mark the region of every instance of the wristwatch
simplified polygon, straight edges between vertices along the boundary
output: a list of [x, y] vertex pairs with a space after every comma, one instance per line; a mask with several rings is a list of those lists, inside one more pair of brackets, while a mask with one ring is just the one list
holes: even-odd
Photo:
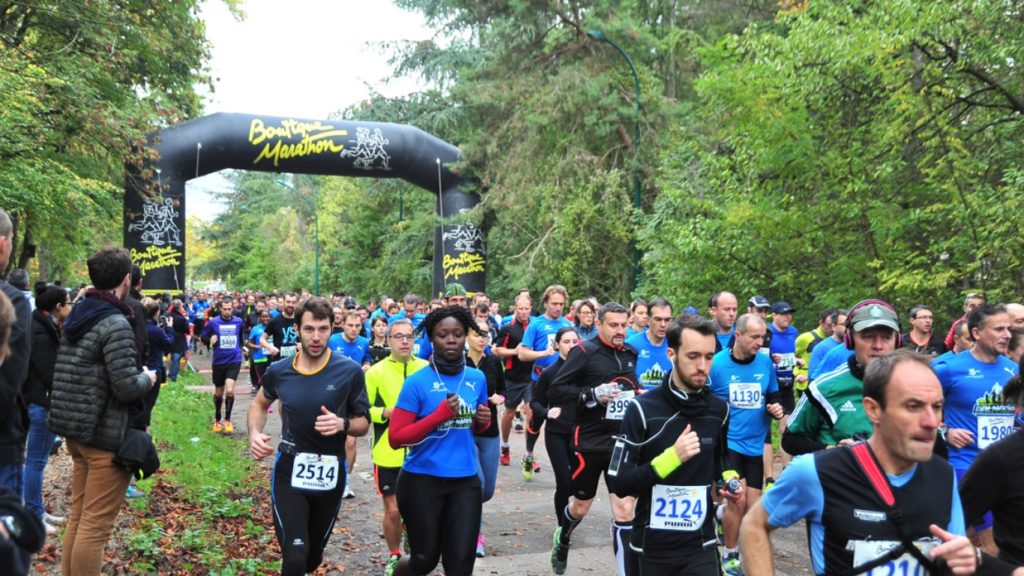
[[0, 521], [6, 529], [11, 540], [17, 540], [22, 535], [22, 527], [17, 518], [11, 515], [0, 516]]

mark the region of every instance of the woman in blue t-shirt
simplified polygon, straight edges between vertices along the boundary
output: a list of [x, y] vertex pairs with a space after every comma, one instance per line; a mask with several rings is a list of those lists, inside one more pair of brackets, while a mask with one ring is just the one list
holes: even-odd
[[447, 576], [472, 575], [475, 558], [475, 547], [480, 528], [482, 499], [481, 484], [477, 474], [478, 460], [474, 436], [487, 430], [492, 420], [486, 378], [480, 370], [466, 366], [465, 348], [467, 333], [479, 330], [474, 319], [464, 307], [452, 306], [432, 311], [422, 322], [419, 329], [428, 336], [433, 349], [430, 366], [409, 376], [404, 383], [389, 423], [389, 442], [393, 448], [408, 447], [408, 452], [398, 479], [396, 493], [399, 510], [407, 528], [410, 556], [399, 561], [393, 572], [394, 576], [423, 575], [433, 572], [440, 558]]

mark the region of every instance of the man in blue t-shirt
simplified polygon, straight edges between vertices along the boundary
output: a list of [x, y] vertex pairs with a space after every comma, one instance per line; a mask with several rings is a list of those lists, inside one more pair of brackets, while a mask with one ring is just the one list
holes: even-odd
[[[779, 420], [779, 430], [780, 436], [785, 433], [788, 415], [792, 413], [795, 407], [795, 378], [807, 379], [807, 375], [794, 376], [794, 369], [802, 360], [796, 357], [796, 340], [799, 334], [798, 330], [792, 326], [792, 314], [796, 311], [788, 302], [780, 301], [772, 305], [772, 320], [768, 327], [772, 334], [769, 352], [772, 360], [775, 364], [780, 396], [780, 403], [786, 416]], [[773, 450], [770, 436], [765, 437], [765, 468], [773, 461]], [[789, 463], [790, 457], [785, 451], [780, 450], [783, 469]]]
[[[358, 335], [362, 326], [362, 320], [358, 311], [354, 309], [343, 312], [343, 331], [330, 336], [328, 343], [330, 350], [351, 360], [360, 366], [364, 372], [371, 367], [371, 358], [369, 352], [369, 340]], [[349, 481], [357, 455], [357, 442], [355, 437], [348, 437], [346, 441], [346, 452], [347, 472], [346, 481], [343, 493], [343, 498], [350, 499], [356, 497], [351, 489]]]
[[[964, 517], [954, 473], [949, 464], [932, 452], [943, 414], [943, 394], [940, 384], [925, 359], [904, 350], [874, 360], [867, 368], [864, 378], [864, 409], [873, 426], [873, 434], [866, 442], [803, 455], [794, 460], [774, 485], [748, 513], [740, 530], [745, 572], [754, 575], [773, 573], [773, 562], [769, 532], [807, 519], [813, 573], [820, 574], [844, 574], [876, 561], [876, 574], [888, 571], [903, 574], [935, 573], [930, 559], [941, 557], [959, 573], [971, 574], [977, 566], [976, 550], [965, 537]], [[887, 560], [883, 556], [908, 538], [922, 549], [923, 557], [906, 553]], [[894, 496], [894, 503], [903, 513], [904, 521], [897, 525], [884, 507], [879, 491]]]
[[746, 313], [736, 321], [733, 347], [718, 352], [713, 360], [708, 382], [710, 390], [729, 404], [729, 423], [726, 454], [723, 458], [724, 478], [738, 478], [745, 488], [739, 499], [726, 507], [724, 522], [725, 551], [722, 569], [727, 574], [738, 574], [740, 566], [737, 548], [740, 524], [744, 514], [759, 499], [764, 483], [765, 473], [763, 457], [765, 439], [771, 431], [769, 416], [778, 419], [783, 417], [775, 366], [767, 354], [759, 354], [767, 329], [765, 321], [758, 314]]
[[671, 304], [664, 298], [658, 297], [647, 303], [648, 317], [648, 328], [645, 332], [636, 334], [627, 338], [626, 343], [634, 347], [638, 353], [637, 368], [637, 382], [649, 390], [661, 385], [665, 377], [671, 370], [671, 363], [668, 358], [665, 336], [667, 329], [673, 318]]
[[[1010, 339], [1010, 318], [1004, 306], [984, 304], [969, 312], [967, 320], [967, 329], [975, 343], [970, 351], [958, 354], [947, 360], [933, 362], [933, 366], [941, 384], [945, 398], [944, 415], [950, 462], [960, 477], [965, 473], [980, 451], [1013, 432], [1015, 406], [1002, 400], [1002, 386], [1017, 373], [1017, 365], [1004, 356]], [[975, 526], [979, 544], [991, 543], [991, 514], [979, 525]]]
[[846, 332], [846, 327], [847, 311], [843, 309], [837, 309], [832, 311], [830, 320], [834, 330], [830, 336], [817, 343], [812, 352], [808, 364], [808, 377], [811, 382], [822, 373], [820, 367], [826, 356], [833, 349], [844, 345], [844, 339]]
[[709, 299], [708, 309], [710, 317], [716, 324], [716, 337], [718, 341], [717, 351], [727, 348], [732, 336], [738, 309], [738, 302], [736, 296], [730, 292], [723, 291], [712, 295]]
[[[572, 323], [562, 316], [563, 310], [568, 298], [566, 289], [560, 285], [551, 285], [544, 292], [542, 298], [545, 313], [531, 321], [524, 334], [522, 344], [518, 352], [520, 361], [533, 363], [532, 376], [532, 381], [536, 382], [543, 369], [557, 361], [557, 352], [553, 344], [556, 333], [562, 327], [572, 327]], [[528, 407], [530, 397], [527, 391], [525, 398], [525, 403]]]

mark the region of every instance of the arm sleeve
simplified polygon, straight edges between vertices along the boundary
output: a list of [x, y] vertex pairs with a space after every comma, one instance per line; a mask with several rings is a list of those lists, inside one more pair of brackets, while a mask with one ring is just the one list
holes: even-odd
[[549, 401], [548, 396], [548, 390], [551, 380], [551, 374], [545, 369], [539, 377], [533, 389], [530, 402], [530, 406], [535, 416], [546, 419], [547, 418]]
[[714, 449], [712, 466], [713, 474], [713, 479], [721, 478], [723, 473], [726, 468], [725, 463], [725, 457], [728, 452], [728, 441], [729, 429], [731, 420], [730, 415], [730, 408], [726, 404], [726, 414]]
[[681, 465], [672, 445], [649, 462], [640, 462], [640, 447], [632, 445], [641, 443], [645, 439], [644, 422], [637, 403], [634, 399], [627, 407], [620, 430], [626, 441], [622, 453], [617, 475], [612, 483], [615, 494], [622, 497], [639, 495], [646, 492], [664, 476], [659, 476], [656, 468], [666, 476]]
[[271, 364], [266, 371], [261, 381], [262, 391], [264, 395], [268, 400], [273, 401], [278, 399], [278, 395], [276, 390], [277, 370], [275, 370], [275, 366]]
[[134, 333], [130, 325], [126, 322], [119, 322], [104, 336], [101, 344], [105, 367], [110, 378], [111, 390], [114, 396], [122, 402], [130, 402], [140, 399], [149, 389], [151, 384], [148, 376], [137, 368]]
[[446, 401], [442, 400], [434, 411], [418, 421], [415, 420], [416, 414], [401, 408], [396, 407], [392, 413], [388, 437], [391, 448], [396, 449], [421, 441], [439, 425], [450, 418], [454, 416], [448, 407]]
[[981, 452], [964, 475], [959, 486], [959, 494], [963, 510], [963, 517], [967, 523], [976, 524], [987, 512], [991, 511], [1001, 497], [1005, 494], [1007, 474], [996, 451], [990, 449]]
[[578, 401], [581, 391], [577, 384], [578, 378], [586, 363], [587, 356], [582, 347], [577, 346], [570, 351], [560, 371], [548, 388], [548, 397], [551, 402], [562, 404], [570, 403]]

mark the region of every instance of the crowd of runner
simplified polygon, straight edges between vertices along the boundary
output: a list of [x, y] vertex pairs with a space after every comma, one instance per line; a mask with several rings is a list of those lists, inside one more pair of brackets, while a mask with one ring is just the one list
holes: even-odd
[[[1024, 343], [1024, 306], [992, 304], [971, 293], [945, 338], [934, 331], [931, 308], [913, 306], [906, 331], [894, 306], [874, 298], [817, 314], [818, 325], [804, 333], [792, 326], [793, 306], [754, 294], [741, 309], [736, 295], [723, 291], [710, 296], [704, 314], [692, 306], [680, 311], [662, 296], [626, 304], [571, 298], [564, 286], [552, 285], [536, 296], [522, 290], [505, 310], [482, 293], [471, 294], [455, 283], [430, 302], [415, 294], [360, 303], [348, 294], [222, 292], [142, 297], [138, 269], [121, 277], [122, 253], [98, 253], [93, 286], [74, 295], [53, 286], [35, 290], [36, 321], [48, 321], [58, 353], [51, 409], [26, 387], [24, 403], [45, 432], [66, 435], [77, 467], [73, 500], [88, 497], [101, 462], [120, 447], [84, 434], [82, 426], [105, 433], [111, 414], [97, 414], [86, 424], [66, 411], [82, 407], [73, 376], [111, 380], [112, 394], [124, 401], [123, 426], [145, 431], [164, 379], [176, 380], [193, 355], [210, 355], [214, 390], [209, 423], [214, 433], [234, 433], [236, 383], [253, 396], [244, 424], [254, 459], [273, 457], [271, 491], [283, 574], [305, 574], [319, 567], [343, 498], [356, 497], [348, 481], [357, 457], [370, 458], [383, 513], [381, 530], [388, 553], [385, 575], [431, 574], [440, 563], [448, 576], [472, 575], [476, 558], [486, 555], [486, 504], [494, 495], [499, 468], [515, 463], [527, 483], [541, 470], [534, 450], [542, 432], [554, 481], [551, 570], [562, 575], [573, 562], [573, 535], [581, 529], [604, 480], [613, 518], [609, 550], [621, 575], [772, 574], [771, 530], [805, 520], [813, 572], [820, 574], [1009, 574], [1024, 563], [1024, 435], [1015, 434], [1024, 397], [1018, 374]], [[93, 333], [118, 334], [130, 327], [121, 359], [107, 345], [105, 358], [86, 357]], [[17, 487], [42, 527], [61, 520], [45, 515], [36, 480]], [[101, 500], [110, 525], [130, 476], [117, 476]], [[116, 363], [117, 375], [81, 372], [81, 366], [62, 366], [61, 354], [77, 354], [81, 362]], [[0, 314], [29, 305], [26, 297], [5, 289]], [[94, 512], [77, 500], [67, 521], [77, 528]], [[525, 453], [512, 455], [509, 439], [516, 429], [526, 433]], [[275, 409], [282, 420], [277, 442], [263, 430]], [[371, 454], [358, 456], [356, 437], [371, 436]], [[65, 541], [66, 564], [84, 550]], [[0, 535], [10, 539], [13, 527], [0, 525]], [[104, 534], [90, 526], [91, 545]]]

